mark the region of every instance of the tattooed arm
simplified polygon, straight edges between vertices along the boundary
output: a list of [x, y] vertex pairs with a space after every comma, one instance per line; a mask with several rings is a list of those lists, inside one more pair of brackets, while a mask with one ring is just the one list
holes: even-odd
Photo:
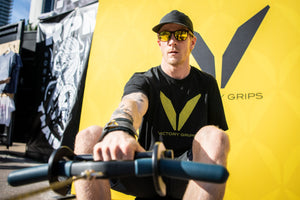
[[111, 119], [122, 118], [126, 118], [133, 122], [134, 127], [137, 131], [142, 121], [142, 118], [146, 112], [148, 108], [148, 100], [147, 96], [142, 93], [132, 93], [123, 97], [121, 103], [120, 103], [118, 108], [116, 109], [112, 115]]
[[[134, 153], [137, 152], [145, 151], [140, 145], [135, 138], [130, 135], [124, 131], [119, 130], [108, 133], [103, 139], [103, 140], [95, 145], [93, 150], [94, 160], [102, 160], [106, 161], [111, 160], [132, 160], [134, 157]], [[128, 119], [133, 122], [134, 129], [137, 130], [141, 124], [143, 116], [144, 116], [148, 108], [148, 100], [147, 96], [142, 93], [132, 93], [123, 97], [118, 107], [112, 115], [111, 119], [124, 118]]]

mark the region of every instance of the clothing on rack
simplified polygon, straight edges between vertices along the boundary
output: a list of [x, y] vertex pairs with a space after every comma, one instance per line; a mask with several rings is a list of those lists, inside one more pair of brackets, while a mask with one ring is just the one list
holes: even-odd
[[7, 128], [10, 124], [11, 118], [11, 114], [14, 110], [15, 112], [15, 107], [14, 100], [8, 96], [4, 94], [3, 93], [0, 97], [0, 124], [3, 124], [7, 126]]
[[10, 93], [15, 94], [17, 90], [17, 86], [20, 68], [23, 66], [22, 63], [20, 55], [11, 51], [7, 53], [0, 56], [0, 81], [3, 80], [5, 80], [10, 77], [10, 79], [9, 83], [6, 83], [0, 84], [0, 93]]

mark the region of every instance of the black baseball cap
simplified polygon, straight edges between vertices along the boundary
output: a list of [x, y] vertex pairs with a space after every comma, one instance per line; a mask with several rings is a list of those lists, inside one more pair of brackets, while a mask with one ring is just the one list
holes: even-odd
[[157, 33], [158, 33], [161, 27], [166, 24], [173, 23], [185, 26], [186, 27], [192, 32], [194, 32], [193, 25], [192, 21], [191, 20], [188, 16], [181, 12], [177, 10], [174, 10], [164, 16], [160, 21], [160, 23], [152, 28], [153, 31]]

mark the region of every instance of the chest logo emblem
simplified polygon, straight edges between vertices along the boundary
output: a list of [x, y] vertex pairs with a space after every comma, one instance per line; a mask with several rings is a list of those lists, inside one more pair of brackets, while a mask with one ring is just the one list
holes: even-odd
[[180, 131], [184, 125], [194, 109], [201, 96], [201, 94], [196, 95], [196, 96], [191, 99], [187, 101], [184, 107], [180, 112], [177, 119], [177, 114], [171, 101], [163, 92], [160, 92], [160, 99], [164, 110], [173, 129], [173, 130], [178, 131]]

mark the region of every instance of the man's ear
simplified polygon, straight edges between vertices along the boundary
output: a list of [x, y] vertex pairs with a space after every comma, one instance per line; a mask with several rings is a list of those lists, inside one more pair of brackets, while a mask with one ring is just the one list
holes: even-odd
[[157, 40], [158, 45], [161, 46], [161, 41], [159, 40]]
[[194, 48], [197, 40], [197, 38], [198, 37], [194, 36], [191, 41], [191, 52]]

